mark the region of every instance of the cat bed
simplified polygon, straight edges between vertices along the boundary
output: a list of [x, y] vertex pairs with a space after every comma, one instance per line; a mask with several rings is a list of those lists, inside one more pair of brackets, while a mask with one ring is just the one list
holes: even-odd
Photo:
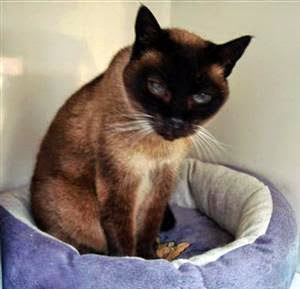
[[252, 176], [223, 166], [204, 163], [190, 158], [184, 163], [178, 185], [172, 200], [172, 205], [177, 221], [175, 228], [162, 234], [160, 239], [180, 242], [184, 241], [193, 244], [179, 258], [171, 262], [164, 260], [146, 260], [135, 257], [111, 257], [93, 254], [80, 255], [75, 248], [52, 237], [36, 228], [30, 212], [28, 188], [24, 188], [0, 194], [1, 245], [3, 285], [5, 289], [30, 289], [39, 288], [52, 289], [71, 288], [90, 289], [94, 288], [109, 289], [197, 289], [284, 289], [289, 287], [296, 268], [298, 243], [296, 222], [292, 211], [281, 193]]

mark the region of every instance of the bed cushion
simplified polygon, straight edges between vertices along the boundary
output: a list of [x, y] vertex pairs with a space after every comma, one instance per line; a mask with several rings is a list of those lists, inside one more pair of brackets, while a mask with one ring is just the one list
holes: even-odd
[[267, 186], [256, 178], [247, 174], [219, 165], [207, 164], [194, 159], [188, 159], [183, 165], [171, 203], [178, 222], [174, 229], [161, 235], [162, 240], [186, 241], [193, 245], [176, 260], [170, 262], [163, 260], [145, 260], [134, 257], [111, 257], [92, 254], [80, 255], [76, 249], [37, 229], [31, 216], [29, 192], [26, 187], [0, 194], [0, 224], [3, 284], [5, 289], [64, 288], [139, 289], [155, 288], [206, 289], [255, 289], [284, 289], [289, 287], [296, 268], [298, 243], [297, 228], [293, 212], [281, 193], [271, 186]]

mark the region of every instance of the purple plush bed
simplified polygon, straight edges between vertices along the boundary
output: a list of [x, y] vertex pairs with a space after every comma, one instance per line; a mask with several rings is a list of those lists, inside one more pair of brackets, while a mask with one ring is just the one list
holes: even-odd
[[180, 242], [185, 241], [193, 245], [176, 260], [170, 262], [163, 260], [145, 260], [133, 257], [110, 257], [92, 254], [80, 255], [75, 248], [52, 237], [36, 228], [30, 213], [29, 193], [27, 188], [0, 193], [0, 226], [3, 288], [8, 289], [55, 289], [67, 288], [96, 289], [202, 289], [288, 289], [295, 271], [298, 251], [297, 228], [293, 213], [282, 194], [251, 176], [219, 165], [206, 164], [190, 158], [184, 165], [171, 203], [178, 222], [174, 229], [161, 235], [161, 239]]

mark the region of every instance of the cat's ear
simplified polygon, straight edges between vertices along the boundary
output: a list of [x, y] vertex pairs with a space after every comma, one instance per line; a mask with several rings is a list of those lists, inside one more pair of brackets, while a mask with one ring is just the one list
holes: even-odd
[[134, 45], [134, 49], [133, 53], [135, 54], [139, 54], [157, 40], [161, 32], [161, 29], [156, 19], [151, 12], [146, 6], [142, 5], [139, 9], [136, 20], [135, 25], [135, 31], [136, 37]]
[[224, 75], [225, 77], [229, 76], [232, 70], [236, 63], [240, 58], [243, 54], [246, 48], [249, 44], [252, 38], [252, 36], [247, 35], [233, 40], [221, 45], [218, 45], [217, 52], [219, 61], [222, 66], [223, 66], [224, 70]]

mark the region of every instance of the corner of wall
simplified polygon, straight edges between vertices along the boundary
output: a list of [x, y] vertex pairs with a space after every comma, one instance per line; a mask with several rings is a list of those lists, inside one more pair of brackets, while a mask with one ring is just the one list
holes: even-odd
[[4, 30], [3, 26], [4, 22], [4, 4], [1, 0], [0, 5], [0, 28], [1, 26], [0, 35], [0, 190], [3, 186], [4, 178], [4, 146], [3, 142], [4, 138], [4, 105], [3, 84], [4, 80], [3, 71], [4, 70], [3, 63], [3, 52], [4, 48], [3, 46]]

